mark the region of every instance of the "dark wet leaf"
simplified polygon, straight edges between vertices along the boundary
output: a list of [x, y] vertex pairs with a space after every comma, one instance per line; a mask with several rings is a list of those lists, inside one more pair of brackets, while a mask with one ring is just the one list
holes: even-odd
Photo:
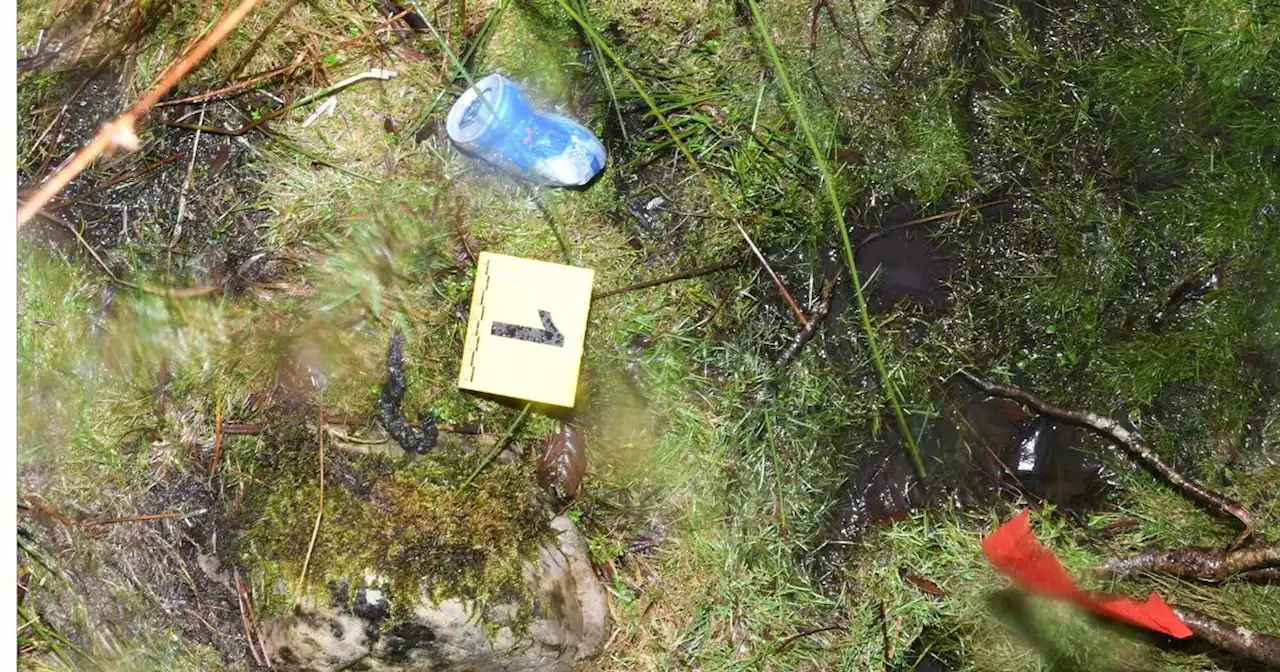
[[582, 477], [587, 467], [585, 440], [577, 430], [567, 423], [561, 423], [559, 430], [549, 434], [544, 442], [543, 452], [537, 464], [537, 474], [539, 485], [567, 499], [576, 498]]

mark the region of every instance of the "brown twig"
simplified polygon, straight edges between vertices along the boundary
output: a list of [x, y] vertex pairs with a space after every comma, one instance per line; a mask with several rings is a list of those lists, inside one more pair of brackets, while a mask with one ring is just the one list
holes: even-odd
[[387, 27], [412, 10], [404, 10], [376, 26], [364, 34], [342, 41], [331, 50], [311, 59], [299, 62], [254, 75], [243, 81], [215, 90], [178, 99], [159, 102], [155, 107], [163, 107], [195, 102], [200, 102], [224, 96], [244, 90], [263, 82], [279, 76], [292, 74], [297, 69], [317, 64], [327, 57], [346, 47], [359, 42]]
[[920, 575], [910, 568], [905, 566], [901, 566], [898, 571], [900, 578], [905, 581], [910, 583], [926, 593], [936, 596], [942, 597], [946, 597], [946, 592], [939, 587], [936, 583]]
[[778, 290], [794, 312], [802, 327], [808, 324], [807, 319], [781, 280], [773, 270], [764, 256], [751, 239], [743, 227], [735, 221], [734, 223], [763, 268], [770, 277]]
[[793, 635], [784, 640], [771, 651], [768, 655], [772, 656], [783, 652], [799, 640], [818, 634], [831, 631], [841, 630], [845, 628], [839, 626], [830, 626], [826, 627], [813, 629]]
[[1178, 617], [1195, 635], [1220, 648], [1238, 655], [1262, 662], [1273, 667], [1280, 668], [1280, 638], [1259, 633], [1206, 615], [1198, 611], [1180, 606], [1172, 606], [1173, 611]]
[[790, 341], [777, 358], [775, 364], [781, 366], [790, 362], [808, 342], [812, 340], [825, 320], [829, 312], [834, 288], [834, 280], [829, 278], [824, 283], [821, 300], [808, 317], [804, 326]]
[[70, 527], [75, 525], [74, 521], [43, 503], [41, 499], [33, 495], [28, 495], [23, 498], [23, 502], [26, 506], [35, 511], [48, 516], [63, 525]]
[[284, 5], [268, 24], [254, 39], [241, 57], [228, 72], [227, 79], [235, 78], [253, 57], [265, 39], [280, 23], [296, 4], [297, 0], [286, 0]]
[[856, 33], [856, 40], [848, 36], [843, 29], [829, 0], [818, 0], [814, 5], [812, 10], [810, 30], [810, 49], [816, 48], [816, 44], [821, 15], [821, 11], [825, 9], [828, 17], [839, 36], [850, 42], [854, 42], [868, 63], [872, 63], [870, 53], [861, 32], [860, 23], [856, 10], [856, 3], [853, 7], [854, 11], [854, 21]]
[[242, 423], [222, 423], [220, 426], [220, 433], [225, 436], [248, 436], [259, 435], [264, 431], [264, 427], [260, 424]]
[[676, 281], [704, 276], [741, 265], [742, 258], [732, 259], [680, 272], [660, 278], [636, 283], [592, 295], [593, 301], [621, 294], [661, 285]]
[[129, 522], [137, 522], [166, 519], [186, 519], [187, 515], [180, 512], [144, 514], [104, 519], [94, 519], [83, 521], [80, 525], [85, 534], [94, 537], [102, 535], [106, 531], [101, 529], [107, 525]]
[[1137, 571], [1157, 572], [1212, 582], [1220, 582], [1233, 575], [1249, 570], [1253, 570], [1280, 563], [1280, 543], [1270, 543], [1229, 551], [1199, 547], [1192, 547], [1171, 549], [1155, 548], [1147, 549], [1133, 557], [1112, 559], [1101, 570], [1110, 575], [1119, 575]]
[[871, 233], [858, 243], [859, 247], [864, 246], [879, 238], [896, 231], [918, 225], [945, 219], [972, 211], [980, 210], [1007, 202], [1007, 200], [999, 200], [980, 204], [972, 207], [966, 207], [930, 216], [914, 219]]
[[221, 402], [219, 399], [215, 406], [215, 421], [213, 443], [213, 454], [209, 464], [208, 470], [210, 478], [216, 473], [221, 452], [223, 431]]
[[937, 2], [929, 11], [923, 23], [918, 26], [913, 37], [904, 50], [895, 60], [893, 64], [886, 73], [886, 76], [893, 77], [904, 64], [907, 57], [912, 53], [929, 24], [939, 11], [946, 3], [941, 2]]
[[31, 219], [55, 196], [108, 149], [119, 147], [135, 151], [140, 145], [135, 130], [135, 123], [189, 71], [207, 55], [258, 4], [259, 0], [242, 0], [238, 6], [221, 19], [214, 29], [166, 71], [159, 82], [150, 89], [128, 110], [112, 121], [104, 124], [92, 141], [78, 152], [68, 164], [46, 180], [31, 198], [19, 207], [17, 219], [19, 228]]
[[1150, 447], [1136, 430], [1132, 430], [1115, 420], [1086, 411], [1076, 412], [1058, 407], [1025, 390], [987, 380], [963, 369], [959, 373], [986, 393], [1011, 399], [1027, 404], [1042, 413], [1083, 426], [1110, 437], [1148, 468], [1162, 476], [1186, 496], [1222, 515], [1234, 518], [1241, 524], [1242, 530], [1229, 548], [1235, 549], [1252, 534], [1254, 527], [1252, 516], [1242, 504], [1206, 488], [1178, 472]]
[[158, 161], [154, 162], [136, 170], [112, 178], [70, 200], [52, 203], [45, 210], [50, 213], [55, 213], [67, 207], [83, 201], [89, 197], [115, 186], [120, 183], [140, 176], [158, 168], [165, 166], [182, 158], [184, 153], [180, 152]]
[[255, 663], [259, 665], [264, 665], [263, 659], [260, 656], [255, 646], [247, 611], [245, 605], [248, 600], [245, 585], [239, 574], [238, 569], [234, 569], [234, 579], [236, 586], [237, 596], [237, 600], [240, 611], [245, 640], [248, 646]]

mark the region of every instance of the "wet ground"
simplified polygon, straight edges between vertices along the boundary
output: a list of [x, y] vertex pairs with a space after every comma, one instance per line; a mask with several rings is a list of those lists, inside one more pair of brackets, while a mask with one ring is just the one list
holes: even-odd
[[[260, 230], [268, 215], [261, 202], [261, 178], [251, 164], [260, 157], [261, 134], [227, 135], [166, 126], [164, 121], [236, 130], [247, 123], [255, 112], [278, 104], [267, 91], [239, 106], [187, 104], [162, 108], [153, 116], [141, 150], [103, 159], [43, 209], [48, 213], [21, 231], [25, 240], [45, 241], [88, 263], [96, 262], [65, 227], [73, 226], [119, 278], [160, 275], [173, 287], [213, 286], [234, 293], [280, 274], [288, 263], [263, 241]], [[20, 194], [31, 186], [34, 176], [44, 176], [58, 157], [66, 157], [91, 139], [101, 125], [118, 114], [129, 104], [120, 86], [121, 73], [110, 67], [59, 72], [30, 104], [37, 110], [26, 121], [49, 132], [24, 134], [17, 178]]]

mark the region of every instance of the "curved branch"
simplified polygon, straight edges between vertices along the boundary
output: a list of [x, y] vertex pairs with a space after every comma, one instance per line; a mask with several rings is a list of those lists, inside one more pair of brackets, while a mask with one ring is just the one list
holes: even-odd
[[1117, 442], [1132, 456], [1167, 480], [1186, 496], [1224, 516], [1236, 518], [1243, 528], [1230, 548], [1235, 549], [1253, 533], [1254, 527], [1252, 516], [1242, 504], [1203, 486], [1178, 472], [1147, 444], [1138, 432], [1127, 427], [1115, 420], [1086, 411], [1070, 411], [1054, 405], [1029, 392], [1019, 388], [987, 380], [961, 368], [959, 373], [986, 393], [1015, 400], [1032, 407], [1040, 413], [1081, 425], [1108, 436]]

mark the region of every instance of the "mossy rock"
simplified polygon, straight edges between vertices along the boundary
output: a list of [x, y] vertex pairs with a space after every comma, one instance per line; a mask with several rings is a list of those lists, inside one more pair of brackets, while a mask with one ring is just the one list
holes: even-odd
[[[456, 598], [437, 599], [426, 581], [411, 604], [391, 604], [383, 590], [368, 586], [359, 587], [350, 603], [297, 608], [291, 614], [271, 619], [264, 627], [266, 656], [292, 670], [462, 670], [551, 671], [570, 670], [575, 662], [598, 654], [609, 627], [606, 596], [592, 569], [586, 543], [571, 521], [562, 515], [550, 523], [559, 536], [540, 545], [535, 558], [522, 566], [527, 595], [496, 604]], [[406, 618], [392, 616], [406, 608], [411, 614]], [[337, 586], [336, 594], [344, 594], [346, 586]]]

